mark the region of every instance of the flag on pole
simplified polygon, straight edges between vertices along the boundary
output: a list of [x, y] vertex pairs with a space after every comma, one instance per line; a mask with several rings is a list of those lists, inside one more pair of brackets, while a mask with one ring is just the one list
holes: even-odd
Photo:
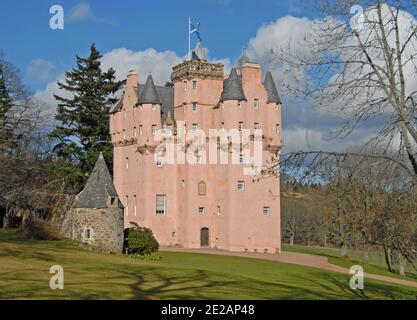
[[197, 38], [201, 43], [202, 41], [199, 31], [201, 23], [199, 22], [195, 25], [191, 23], [190, 24], [190, 34], [194, 34], [195, 33], [197, 37]]

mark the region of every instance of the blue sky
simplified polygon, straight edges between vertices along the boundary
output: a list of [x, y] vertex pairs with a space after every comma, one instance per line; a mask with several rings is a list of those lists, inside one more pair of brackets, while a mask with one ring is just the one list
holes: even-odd
[[[170, 1], [166, 0], [152, 1], [145, 0], [99, 1], [94, 0], [82, 1], [56, 0], [52, 1], [38, 0], [1, 0], [0, 29], [7, 32], [2, 32], [0, 47], [8, 59], [20, 69], [26, 84], [33, 90], [38, 90], [45, 86], [49, 76], [59, 74], [73, 66], [76, 54], [86, 55], [91, 42], [95, 42], [102, 53], [123, 47], [135, 51], [153, 48], [158, 51], [171, 50], [182, 56], [187, 53], [187, 24], [189, 15], [196, 21], [202, 21], [201, 34], [205, 46], [209, 48], [211, 58], [229, 58], [233, 61], [238, 57], [250, 38], [255, 36], [257, 31], [263, 24], [275, 21], [280, 17], [290, 14], [295, 16], [304, 14], [296, 4], [297, 1], [256, 0], [182, 0]], [[50, 14], [48, 9], [55, 4], [62, 5], [65, 13], [65, 29], [52, 31], [49, 27]], [[48, 74], [42, 77], [30, 73], [30, 64], [39, 59], [51, 63], [47, 68]], [[81, 12], [81, 15], [74, 16], [74, 8], [81, 5], [90, 10]]]

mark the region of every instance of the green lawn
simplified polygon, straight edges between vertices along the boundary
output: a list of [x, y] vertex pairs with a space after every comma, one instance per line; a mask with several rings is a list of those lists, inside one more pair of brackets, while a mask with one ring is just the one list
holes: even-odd
[[312, 246], [312, 247], [297, 245], [291, 246], [286, 244], [282, 246], [283, 251], [312, 254], [328, 257], [328, 262], [337, 265], [348, 268], [356, 264], [362, 266], [365, 272], [383, 275], [406, 280], [417, 281], [417, 272], [409, 265], [407, 265], [407, 269], [406, 276], [402, 276], [389, 272], [386, 267], [382, 253], [373, 251], [369, 252], [369, 261], [367, 265], [363, 259], [363, 253], [358, 251], [348, 251], [348, 257], [343, 259], [340, 255], [340, 250], [335, 248], [316, 247]]
[[[364, 292], [352, 291], [349, 287], [349, 276], [316, 269], [256, 259], [200, 254], [180, 253], [161, 253], [162, 259], [158, 261], [144, 261], [122, 256], [101, 254], [84, 250], [76, 247], [69, 241], [47, 242], [29, 242], [22, 239], [19, 234], [10, 232], [0, 232], [0, 299], [159, 299], [380, 299], [417, 299], [417, 289], [399, 286], [376, 281], [366, 281]], [[56, 264], [63, 266], [65, 273], [65, 290], [54, 291], [49, 288], [49, 268]]]

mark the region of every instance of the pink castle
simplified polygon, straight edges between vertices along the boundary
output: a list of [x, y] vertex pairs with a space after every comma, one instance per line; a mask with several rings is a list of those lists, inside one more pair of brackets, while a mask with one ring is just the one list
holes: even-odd
[[[229, 77], [225, 77], [223, 63], [210, 63], [194, 51], [191, 59], [173, 67], [171, 79], [173, 86], [155, 86], [151, 75], [147, 76], [146, 84], [138, 84], [138, 76], [134, 70], [128, 74], [123, 96], [110, 110], [110, 132], [114, 149], [114, 183], [125, 209], [125, 227], [129, 227], [131, 222], [150, 228], [161, 246], [180, 246], [188, 248], [214, 248], [232, 251], [271, 253], [279, 253], [281, 249], [280, 212], [280, 182], [278, 177], [265, 177], [259, 180], [261, 167], [278, 160], [282, 143], [281, 126], [281, 102], [272, 76], [269, 71], [262, 82], [262, 69], [259, 64], [252, 62], [243, 54], [236, 67], [232, 69]], [[243, 143], [238, 146], [228, 138], [224, 141], [209, 134], [210, 129], [227, 132], [251, 130], [247, 144], [252, 154], [244, 153]], [[195, 161], [184, 161], [176, 152], [174, 162], [164, 159], [169, 147], [161, 148], [161, 143], [174, 143], [176, 151], [188, 152], [192, 159], [195, 154]], [[260, 166], [250, 165], [249, 161], [255, 151], [262, 156]], [[207, 142], [205, 147], [193, 148], [195, 140]], [[245, 168], [258, 169], [256, 176], [245, 173]], [[222, 150], [226, 155], [222, 161], [213, 162]], [[260, 143], [260, 148], [256, 149], [256, 141]], [[163, 138], [159, 138], [160, 132], [165, 133]], [[186, 137], [179, 137], [185, 131]], [[216, 147], [208, 146], [209, 141]], [[198, 135], [203, 132], [203, 139]]]

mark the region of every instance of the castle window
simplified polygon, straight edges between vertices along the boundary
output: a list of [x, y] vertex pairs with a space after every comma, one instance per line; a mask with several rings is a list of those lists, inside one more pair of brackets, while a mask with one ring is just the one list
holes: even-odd
[[199, 207], [199, 214], [204, 215], [205, 213], [205, 207]]
[[183, 104], [183, 112], [186, 112], [187, 110], [186, 104]]
[[246, 163], [245, 159], [246, 161], [245, 155], [241, 154], [240, 153], [239, 160], [240, 165], [241, 164], [245, 164]]
[[135, 194], [134, 197], [134, 216], [137, 216], [137, 198]]
[[157, 104], [152, 104], [152, 110], [155, 111], [157, 110]]
[[198, 194], [201, 195], [206, 195], [206, 183], [204, 181], [200, 181], [202, 182], [199, 182], [198, 187]]
[[260, 128], [260, 127], [259, 123], [254, 123], [254, 133], [258, 133]]
[[238, 181], [237, 186], [238, 191], [244, 191], [245, 189], [245, 182], [243, 181]]
[[242, 101], [238, 101], [237, 105], [239, 109], [242, 107]]
[[137, 135], [137, 129], [138, 128], [134, 127], [134, 136], [136, 139]]
[[192, 89], [195, 90], [197, 89], [198, 85], [196, 80], [195, 80], [193, 81], [192, 82]]
[[125, 158], [125, 168], [128, 169], [129, 169], [129, 158]]
[[265, 216], [269, 216], [270, 214], [270, 207], [264, 207], [263, 210], [263, 215]]
[[124, 128], [123, 131], [123, 139], [126, 139], [126, 133]]
[[116, 204], [116, 202], [117, 198], [115, 197], [110, 197], [110, 204], [111, 206], [115, 206]]
[[275, 129], [275, 134], [278, 134], [276, 135], [280, 134], [280, 125], [278, 124], [276, 124]]
[[219, 206], [217, 206], [217, 215], [221, 215], [221, 207]]
[[254, 107], [255, 109], [259, 109], [259, 99], [255, 99], [254, 102]]
[[139, 125], [139, 134], [142, 135], [143, 133], [142, 125]]
[[187, 89], [187, 82], [185, 81], [183, 82], [184, 86], [184, 90], [186, 93]]
[[156, 160], [156, 165], [160, 167], [163, 166], [163, 159], [162, 155], [157, 155]]
[[152, 135], [156, 135], [157, 127], [156, 125], [152, 125], [151, 131], [152, 133]]
[[201, 155], [197, 155], [196, 159], [196, 163], [198, 164], [202, 164], [203, 163], [203, 159]]
[[279, 106], [280, 106], [277, 102], [276, 106], [276, 110], [279, 111]]
[[225, 130], [225, 126], [224, 122], [221, 122], [221, 130], [224, 131]]
[[196, 102], [193, 102], [192, 105], [192, 111], [195, 112], [198, 110], [198, 107]]
[[166, 195], [157, 195], [156, 198], [156, 214], [157, 216], [161, 216], [166, 215]]
[[91, 237], [91, 232], [90, 228], [86, 228], [88, 229], [85, 229], [85, 239], [90, 239]]
[[197, 124], [192, 124], [192, 132], [195, 133], [197, 132], [198, 126]]
[[243, 131], [244, 127], [244, 123], [243, 122], [239, 122], [238, 129], [239, 131]]

